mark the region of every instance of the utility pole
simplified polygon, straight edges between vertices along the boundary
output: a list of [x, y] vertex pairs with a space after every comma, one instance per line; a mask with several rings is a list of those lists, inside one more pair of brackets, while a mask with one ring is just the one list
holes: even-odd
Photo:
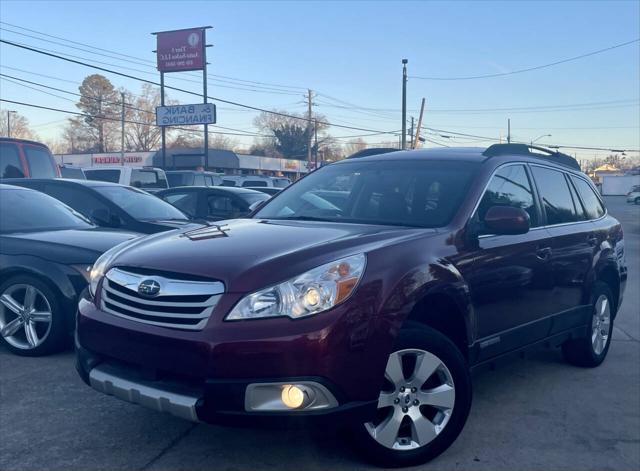
[[99, 144], [99, 152], [105, 152], [104, 139], [104, 124], [102, 120], [102, 97], [98, 97], [98, 122]]
[[314, 157], [315, 162], [314, 169], [317, 169], [318, 161], [318, 128], [317, 119], [314, 118]]
[[507, 139], [507, 143], [511, 143], [511, 134], [510, 117], [508, 120], [508, 128]]
[[125, 93], [121, 92], [122, 107], [121, 110], [121, 165], [124, 166], [124, 156], [125, 134]]
[[[204, 54], [203, 73], [203, 103], [207, 104], [208, 100], [207, 93], [208, 95], [207, 86], [207, 72], [206, 49], [207, 46], [206, 41], [206, 28], [202, 30], [203, 56]], [[204, 156], [205, 170], [209, 170], [209, 155], [208, 136], [208, 124], [204, 124]]]
[[415, 149], [416, 146], [414, 142], [414, 118], [412, 115], [411, 120], [411, 127], [410, 134], [411, 138], [410, 143], [410, 148]]
[[406, 64], [408, 63], [408, 59], [402, 59], [403, 68], [402, 81], [402, 131], [401, 148], [402, 150], [406, 149], [406, 137], [407, 131], [406, 126], [406, 95], [407, 73], [407, 68]]
[[424, 112], [425, 104], [425, 99], [423, 96], [421, 104], [421, 108], [416, 131], [414, 142], [415, 144], [413, 148], [414, 150], [419, 144], [420, 132], [422, 124]]
[[12, 110], [7, 110], [7, 132], [9, 139], [11, 136], [11, 124], [10, 119], [11, 113], [16, 113], [16, 111]]
[[[310, 129], [312, 122], [312, 105], [313, 93], [311, 89], [308, 89], [307, 102], [308, 100], [308, 116], [307, 129], [311, 130]], [[312, 136], [311, 132], [308, 132], [308, 138], [307, 161], [307, 168], [311, 162], [311, 158]]]

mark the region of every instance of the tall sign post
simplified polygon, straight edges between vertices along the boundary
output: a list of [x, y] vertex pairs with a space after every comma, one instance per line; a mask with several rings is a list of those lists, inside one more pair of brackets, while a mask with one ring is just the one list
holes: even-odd
[[[157, 68], [160, 73], [161, 93], [161, 105], [156, 111], [157, 119], [156, 124], [162, 127], [162, 157], [163, 167], [167, 167], [166, 156], [166, 126], [176, 123], [165, 117], [172, 112], [167, 110], [175, 109], [173, 114], [194, 114], [194, 112], [186, 111], [182, 108], [202, 106], [201, 104], [191, 105], [183, 105], [175, 107], [165, 107], [164, 73], [203, 70], [203, 104], [207, 105], [208, 100], [207, 93], [206, 30], [212, 26], [201, 27], [152, 33], [157, 39], [156, 53], [157, 57]], [[215, 105], [208, 105], [212, 107], [204, 113], [200, 113], [200, 119], [185, 120], [184, 124], [204, 124], [204, 144], [205, 166], [208, 166], [208, 124], [214, 124], [216, 118]]]

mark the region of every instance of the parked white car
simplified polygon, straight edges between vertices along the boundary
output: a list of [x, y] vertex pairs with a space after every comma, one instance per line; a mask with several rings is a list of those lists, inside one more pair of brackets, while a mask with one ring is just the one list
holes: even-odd
[[640, 185], [636, 185], [632, 187], [632, 188], [627, 194], [627, 202], [630, 203], [640, 204]]
[[250, 187], [263, 187], [284, 188], [291, 184], [291, 181], [285, 177], [273, 177], [257, 175], [248, 175], [244, 176], [232, 175], [224, 175], [222, 185], [225, 186]]
[[152, 167], [109, 166], [101, 166], [99, 167], [88, 167], [83, 169], [87, 179], [117, 183], [142, 189], [151, 193], [168, 188], [167, 177], [163, 169]]

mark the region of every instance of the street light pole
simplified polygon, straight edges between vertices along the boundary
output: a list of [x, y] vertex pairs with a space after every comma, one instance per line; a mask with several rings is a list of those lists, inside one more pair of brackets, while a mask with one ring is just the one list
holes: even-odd
[[16, 111], [12, 110], [7, 110], [7, 134], [10, 139], [11, 135], [11, 128], [10, 119], [11, 113], [16, 113]]
[[406, 150], [406, 140], [407, 131], [406, 114], [407, 110], [406, 105], [406, 95], [407, 73], [407, 68], [406, 64], [408, 63], [408, 59], [402, 59], [403, 68], [402, 85], [402, 133], [401, 146], [402, 150]]
[[552, 137], [552, 135], [550, 134], [545, 134], [540, 136], [535, 139], [531, 140], [530, 143], [531, 146], [537, 141], [545, 137]]

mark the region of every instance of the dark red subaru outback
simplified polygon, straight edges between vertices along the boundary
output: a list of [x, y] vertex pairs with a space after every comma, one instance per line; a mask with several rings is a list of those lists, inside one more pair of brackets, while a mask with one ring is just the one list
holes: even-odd
[[272, 198], [249, 219], [228, 221], [196, 230], [158, 234], [114, 248], [98, 260], [92, 269], [91, 297], [80, 301], [77, 334], [77, 368], [85, 382], [101, 392], [190, 420], [217, 423], [244, 421], [274, 424], [285, 419], [321, 420], [353, 426], [353, 436], [366, 457], [381, 465], [407, 465], [423, 462], [446, 450], [461, 432], [471, 406], [470, 370], [505, 355], [542, 342], [561, 347], [569, 362], [594, 368], [603, 361], [609, 349], [613, 322], [622, 298], [626, 275], [622, 227], [607, 211], [591, 182], [570, 156], [522, 145], [495, 145], [485, 149], [435, 149], [401, 152], [346, 160], [319, 169]]

